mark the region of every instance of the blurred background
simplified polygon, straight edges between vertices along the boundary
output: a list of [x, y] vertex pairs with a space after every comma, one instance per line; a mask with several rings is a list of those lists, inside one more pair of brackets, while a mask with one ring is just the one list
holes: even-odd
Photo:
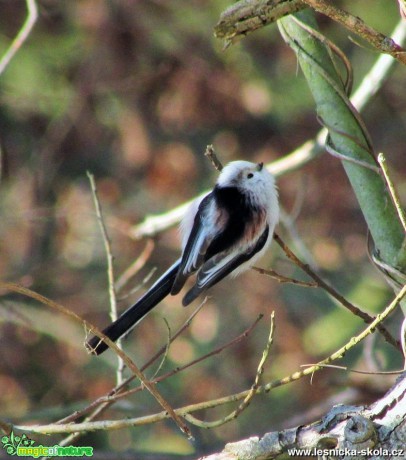
[[[314, 137], [320, 128], [311, 98], [292, 51], [284, 43], [273, 24], [225, 50], [211, 32], [221, 13], [231, 2], [220, 0], [116, 0], [39, 0], [39, 19], [26, 42], [0, 78], [0, 139], [2, 155], [0, 191], [0, 279], [20, 283], [64, 305], [102, 328], [110, 321], [105, 251], [86, 171], [94, 174], [115, 261], [115, 273], [118, 278], [146, 248], [152, 253], [142, 269], [118, 292], [121, 311], [143, 292], [132, 292], [155, 267], [154, 278], [179, 255], [178, 230], [172, 227], [151, 240], [132, 238], [131, 229], [148, 215], [166, 212], [212, 186], [218, 174], [204, 155], [206, 145], [212, 143], [222, 163], [237, 159], [268, 162], [275, 161]], [[250, 388], [269, 333], [270, 313], [275, 310], [276, 332], [262, 382], [285, 376], [330, 354], [364, 326], [362, 322], [328, 298], [322, 290], [282, 284], [252, 271], [233, 281], [229, 279], [210, 291], [210, 298], [186, 331], [170, 347], [159, 374], [163, 374], [229, 342], [249, 327], [261, 313], [265, 316], [250, 335], [241, 342], [159, 384], [159, 389], [175, 408], [227, 395]], [[98, 359], [88, 355], [83, 346], [85, 331], [65, 317], [25, 297], [2, 293], [0, 307], [0, 419], [20, 424], [53, 422], [81, 408], [114, 387], [116, 360], [110, 351]], [[326, 153], [299, 170], [278, 179], [281, 203], [290, 223], [277, 230], [303, 260], [311, 264], [346, 297], [372, 314], [382, 310], [392, 293], [367, 257], [365, 222], [339, 161]], [[227, 442], [315, 420], [335, 403], [367, 403], [378, 398], [394, 382], [395, 376], [363, 376], [330, 369], [258, 397], [237, 420], [214, 430], [192, 428], [196, 443], [190, 444], [171, 421], [131, 429], [87, 434], [75, 443], [93, 446], [96, 454], [112, 459], [131, 450], [140, 458], [169, 458], [169, 453], [192, 458], [220, 448]], [[384, 151], [400, 195], [405, 198], [406, 72], [398, 63], [382, 90], [369, 103], [363, 114], [377, 151]], [[167, 341], [169, 323], [172, 333], [185, 322], [199, 302], [184, 310], [180, 295], [166, 299], [125, 341], [125, 350], [141, 366]], [[375, 334], [347, 355], [340, 364], [369, 371], [401, 368], [401, 354]], [[400, 19], [396, 0], [361, 0], [336, 2], [387, 35]], [[356, 88], [378, 55], [366, 45], [358, 46], [348, 38], [349, 32], [319, 16], [321, 31], [342, 48], [353, 64]], [[0, 0], [0, 55], [4, 53], [27, 15], [24, 0]], [[100, 417], [108, 419], [140, 416], [161, 411], [151, 396], [143, 391], [116, 404]], [[261, 264], [287, 276], [308, 279], [288, 261], [276, 244]], [[234, 410], [233, 405], [194, 414], [210, 421]], [[54, 445], [63, 438], [32, 436], [39, 444]], [[387, 326], [397, 337], [400, 316], [393, 316]], [[150, 378], [158, 368], [157, 363], [146, 372]]]

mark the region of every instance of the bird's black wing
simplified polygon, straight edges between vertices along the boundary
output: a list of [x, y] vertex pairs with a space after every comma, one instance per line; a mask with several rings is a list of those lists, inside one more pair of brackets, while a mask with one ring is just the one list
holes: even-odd
[[269, 232], [268, 224], [264, 231], [255, 244], [247, 251], [238, 255], [234, 255], [231, 253], [220, 253], [207, 260], [198, 273], [196, 284], [187, 293], [184, 297], [182, 302], [184, 306], [188, 305], [200, 295], [204, 291], [217, 283], [233, 271], [243, 263], [250, 259], [263, 248], [268, 238]]

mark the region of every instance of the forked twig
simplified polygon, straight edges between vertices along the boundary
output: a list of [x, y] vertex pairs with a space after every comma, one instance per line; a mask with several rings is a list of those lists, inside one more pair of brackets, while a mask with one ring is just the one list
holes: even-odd
[[[140, 391], [144, 389], [143, 385], [127, 391], [122, 391], [125, 386], [135, 377], [131, 376], [121, 386], [114, 389], [107, 395], [100, 397], [85, 408], [72, 414], [60, 420], [55, 424], [66, 424], [74, 421], [83, 416], [92, 409], [93, 411], [84, 421], [84, 423], [91, 422], [116, 401], [123, 398]], [[190, 362], [183, 366], [175, 369], [150, 382], [155, 384], [160, 382], [214, 355], [220, 353], [226, 349], [238, 343], [249, 335], [263, 317], [260, 315], [251, 326], [238, 336], [227, 343], [203, 356]], [[184, 324], [171, 339], [172, 342], [188, 327], [193, 319], [203, 306], [207, 299], [206, 297], [204, 300]], [[58, 443], [61, 445], [69, 445], [83, 435], [83, 432], [77, 432], [68, 436]], [[143, 371], [167, 349], [167, 344], [158, 351], [156, 355], [145, 364], [141, 369]]]
[[271, 322], [270, 331], [266, 346], [263, 351], [261, 359], [259, 363], [253, 385], [246, 396], [236, 409], [226, 416], [220, 419], [209, 422], [200, 420], [190, 414], [191, 413], [185, 415], [185, 419], [194, 425], [203, 428], [214, 428], [222, 425], [238, 417], [249, 405], [259, 386], [260, 378], [262, 376], [264, 369], [264, 365], [267, 359], [273, 341], [274, 327], [274, 311], [271, 314]]
[[295, 279], [281, 275], [275, 271], [271, 269], [265, 269], [253, 266], [252, 269], [259, 273], [270, 277], [276, 280], [280, 283], [289, 283], [304, 287], [309, 287], [313, 288], [315, 287], [319, 287], [319, 285], [315, 282], [308, 282], [300, 280]]
[[[69, 423], [74, 421], [91, 411], [98, 411], [89, 415], [86, 420], [88, 421], [92, 420], [104, 410], [106, 410], [119, 396], [124, 392], [124, 388], [132, 381], [136, 378], [133, 374], [127, 378], [127, 379], [104, 395], [100, 397], [87, 406], [62, 419], [57, 422], [58, 424], [65, 423]], [[206, 302], [207, 298], [205, 298], [185, 322], [171, 338], [171, 343], [185, 331], [190, 325], [193, 319], [199, 312]], [[139, 369], [143, 372], [157, 360], [167, 350], [167, 344], [165, 344]], [[101, 410], [98, 409], [101, 404]]]
[[[152, 380], [151, 383], [156, 384], [173, 376], [186, 369], [206, 360], [211, 357], [221, 353], [226, 349], [237, 344], [249, 336], [264, 315], [259, 315], [253, 324], [235, 338], [215, 349], [199, 357], [160, 376]], [[91, 406], [98, 405], [102, 403], [108, 403], [109, 405], [118, 400], [141, 391], [144, 389], [143, 386], [139, 386], [130, 390], [122, 391], [111, 392], [107, 395], [101, 397], [91, 404]], [[60, 421], [57, 423], [66, 423], [69, 421], [73, 421], [78, 418], [78, 412], [71, 416]], [[81, 416], [88, 411], [90, 406], [81, 411]], [[145, 365], [142, 369], [144, 370]], [[132, 376], [131, 380], [133, 380]]]
[[162, 407], [174, 421], [181, 430], [184, 433], [190, 438], [192, 438], [189, 428], [175, 412], [170, 405], [144, 375], [133, 361], [111, 340], [92, 324], [64, 306], [33, 291], [18, 284], [0, 281], [0, 289], [17, 293], [33, 299], [45, 305], [58, 311], [64, 315], [69, 317], [89, 330], [95, 335], [104, 340], [113, 351], [122, 358], [128, 368], [134, 373]]
[[[342, 347], [325, 359], [321, 361], [314, 366], [294, 373], [286, 377], [271, 382], [265, 385], [259, 386], [255, 392], [256, 394], [268, 392], [277, 387], [300, 379], [322, 369], [325, 365], [343, 357], [348, 350], [352, 348], [364, 339], [397, 308], [398, 304], [406, 296], [406, 285], [404, 285], [397, 296], [392, 300], [382, 313], [378, 314], [374, 321], [370, 324], [359, 334], [351, 339]], [[46, 433], [72, 433], [80, 431], [110, 430], [143, 425], [154, 423], [169, 418], [169, 416], [165, 411], [151, 415], [123, 420], [107, 420], [96, 422], [58, 425], [54, 424], [37, 426], [17, 426], [17, 428], [27, 432]], [[251, 390], [251, 389], [239, 393], [216, 399], [186, 406], [176, 409], [175, 412], [180, 416], [184, 416], [189, 413], [201, 410], [215, 407], [244, 399]]]
[[392, 39], [379, 32], [378, 32], [368, 25], [360, 18], [351, 14], [335, 5], [327, 0], [303, 0], [303, 2], [307, 4], [315, 10], [329, 17], [342, 25], [354, 33], [360, 36], [371, 44], [377, 51], [389, 54], [400, 62], [406, 65], [406, 51], [392, 40]]
[[[274, 238], [275, 240], [285, 253], [288, 258], [306, 273], [317, 283], [319, 287], [323, 289], [341, 304], [355, 315], [361, 318], [365, 323], [369, 324], [373, 322], [376, 318], [368, 314], [350, 302], [340, 294], [330, 285], [326, 282], [309, 267], [309, 265], [303, 263], [284, 242], [278, 234], [274, 234]], [[392, 336], [382, 324], [378, 323], [377, 328], [387, 342], [391, 344], [398, 349], [400, 349], [400, 345]]]

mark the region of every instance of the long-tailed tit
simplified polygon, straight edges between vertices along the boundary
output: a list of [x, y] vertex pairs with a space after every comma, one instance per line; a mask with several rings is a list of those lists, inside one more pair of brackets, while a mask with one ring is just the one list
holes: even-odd
[[[213, 190], [206, 195], [195, 200], [190, 206], [181, 224], [182, 242], [183, 249], [182, 256], [163, 274], [141, 298], [103, 331], [111, 340], [115, 341], [127, 333], [152, 309], [169, 294], [174, 295], [180, 292], [189, 276], [196, 274], [196, 282], [183, 298], [183, 305], [187, 306], [202, 293], [230, 274], [234, 276], [251, 267], [264, 253], [270, 244], [279, 215], [278, 196], [273, 176], [263, 167], [263, 163], [257, 164], [245, 161], [234, 161], [224, 167]], [[95, 335], [86, 344], [87, 348], [96, 355], [100, 354], [109, 347]]]

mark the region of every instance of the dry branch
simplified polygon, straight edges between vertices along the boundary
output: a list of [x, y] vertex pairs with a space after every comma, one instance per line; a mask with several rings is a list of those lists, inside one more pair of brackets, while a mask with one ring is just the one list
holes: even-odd
[[[404, 458], [404, 450], [406, 443], [406, 412], [400, 413], [395, 409], [406, 405], [406, 373], [398, 379], [395, 386], [382, 398], [377, 402], [366, 408], [362, 406], [345, 406], [339, 405], [332, 408], [320, 421], [281, 431], [267, 433], [260, 438], [254, 437], [226, 445], [223, 451], [200, 459], [201, 460], [252, 460], [275, 459], [284, 454], [289, 454], [289, 458], [294, 456], [292, 450], [297, 449], [303, 452], [301, 456], [325, 458], [383, 458], [387, 459]], [[362, 455], [362, 451], [369, 451], [373, 455]]]
[[91, 331], [95, 335], [103, 339], [116, 354], [121, 357], [126, 365], [137, 377], [158, 402], [165, 411], [174, 421], [177, 424], [181, 431], [191, 438], [191, 434], [189, 429], [186, 425], [156, 388], [145, 376], [135, 363], [112, 341], [93, 325], [62, 305], [35, 292], [18, 284], [0, 281], [0, 289], [11, 292], [18, 293], [22, 295], [33, 299], [57, 311], [79, 323], [86, 329]]
[[[384, 321], [388, 316], [394, 312], [400, 301], [406, 296], [406, 284], [388, 306], [379, 314], [371, 324], [356, 336], [351, 338], [348, 342], [329, 356], [313, 366], [307, 368], [296, 372], [288, 376], [260, 386], [255, 390], [255, 394], [266, 393], [277, 387], [296, 381], [306, 376], [312, 375], [316, 372], [322, 370], [325, 365], [342, 358], [347, 352], [363, 340], [374, 331], [376, 327]], [[18, 429], [27, 432], [46, 434], [67, 433], [71, 433], [101, 430], [113, 430], [155, 423], [172, 417], [167, 411], [162, 412], [141, 417], [131, 418], [120, 420], [107, 420], [91, 422], [59, 424], [37, 425], [19, 425], [15, 427]], [[252, 390], [252, 388], [242, 392], [213, 400], [182, 407], [174, 410], [175, 414], [179, 417], [183, 417], [187, 414], [204, 409], [216, 407], [245, 399]], [[14, 285], [7, 283], [0, 283], [0, 288], [10, 289], [16, 292], [24, 293], [26, 289], [20, 290], [16, 290]], [[32, 291], [28, 291], [30, 298]], [[34, 298], [38, 298], [35, 294]]]

